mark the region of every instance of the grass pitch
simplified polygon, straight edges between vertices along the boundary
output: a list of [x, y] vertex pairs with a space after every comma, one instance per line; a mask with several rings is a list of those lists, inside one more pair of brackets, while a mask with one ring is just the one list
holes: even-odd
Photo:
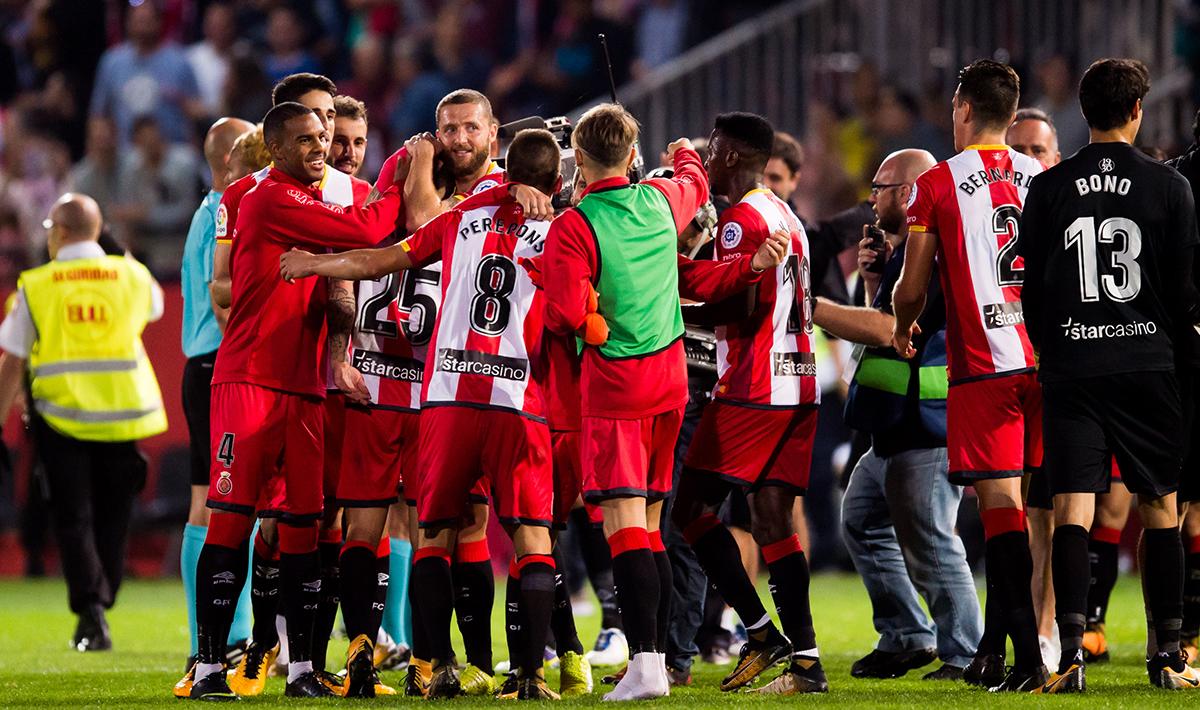
[[[124, 586], [116, 609], [109, 615], [115, 651], [81, 655], [68, 647], [75, 619], [67, 610], [65, 586], [60, 580], [0, 581], [0, 707], [141, 707], [184, 703], [171, 697], [171, 687], [182, 673], [188, 642], [182, 590], [178, 581], [133, 581]], [[671, 697], [655, 703], [683, 708], [726, 708], [732, 703], [751, 705], [799, 705], [865, 708], [914, 707], [925, 708], [1067, 706], [1095, 708], [1200, 707], [1200, 693], [1175, 694], [1149, 687], [1143, 662], [1144, 624], [1138, 580], [1124, 576], [1117, 585], [1109, 618], [1109, 639], [1113, 662], [1089, 668], [1087, 695], [1058, 697], [994, 696], [958, 683], [922, 681], [918, 670], [898, 680], [874, 681], [851, 679], [849, 665], [872, 648], [875, 639], [867, 595], [856, 576], [819, 575], [813, 580], [812, 595], [819, 644], [832, 689], [828, 695], [767, 699], [745, 694], [722, 694], [715, 688], [729, 667], [698, 664], [693, 668], [694, 686], [673, 690]], [[243, 700], [245, 705], [259, 707], [335, 704], [411, 705], [421, 701], [397, 696], [369, 701], [289, 701], [282, 697], [283, 680], [272, 678], [263, 697]], [[504, 658], [501, 612], [502, 584], [498, 590], [492, 629], [497, 659]], [[595, 639], [599, 618], [595, 615], [576, 619], [585, 646]], [[607, 687], [598, 683], [603, 670], [596, 668], [597, 694], [560, 703], [565, 706], [596, 704]], [[343, 641], [330, 642], [330, 668], [336, 668], [346, 647]], [[495, 706], [496, 700], [460, 699], [446, 703], [456, 707]], [[384, 682], [400, 687], [401, 673], [384, 674]], [[557, 673], [550, 672], [551, 686], [557, 688]]]

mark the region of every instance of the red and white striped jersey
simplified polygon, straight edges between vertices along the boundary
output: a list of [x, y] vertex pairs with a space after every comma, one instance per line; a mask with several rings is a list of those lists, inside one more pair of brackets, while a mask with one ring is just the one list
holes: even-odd
[[1024, 326], [1021, 298], [1024, 265], [1016, 250], [1020, 217], [1030, 179], [1044, 169], [1041, 163], [1004, 145], [971, 146], [952, 158], [935, 165], [917, 179], [907, 212], [909, 233], [929, 232], [938, 236], [938, 261], [947, 308], [947, 355], [950, 382], [1031, 370], [1035, 365], [1034, 354]]
[[426, 267], [389, 274], [377, 280], [363, 280], [356, 283], [357, 316], [350, 351], [350, 363], [362, 373], [371, 397], [372, 407], [405, 411], [419, 411], [427, 348], [432, 336], [441, 300], [441, 262]]
[[544, 366], [539, 357], [544, 326], [542, 296], [518, 261], [541, 255], [550, 222], [527, 219], [504, 185], [474, 195], [420, 228], [404, 244], [416, 268], [440, 259], [442, 263], [442, 301], [431, 340], [422, 401], [423, 406], [454, 405], [479, 406], [516, 412], [545, 422], [545, 407], [541, 390]]
[[720, 261], [732, 260], [754, 252], [773, 231], [784, 228], [792, 234], [785, 261], [758, 281], [756, 306], [749, 319], [715, 328], [719, 379], [713, 395], [716, 399], [759, 406], [792, 407], [820, 404], [820, 389], [816, 380], [808, 239], [800, 222], [788, 206], [767, 189], [757, 188], [749, 192], [736, 204], [724, 211], [717, 231], [714, 258]]
[[457, 192], [452, 196], [456, 202], [460, 202], [471, 196], [496, 187], [507, 182], [506, 173], [496, 162], [490, 161], [487, 172], [481, 177], [465, 192]]

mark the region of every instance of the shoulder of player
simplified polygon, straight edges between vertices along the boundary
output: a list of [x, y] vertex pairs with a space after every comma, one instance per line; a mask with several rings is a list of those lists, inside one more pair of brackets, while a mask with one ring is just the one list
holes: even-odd
[[450, 211], [464, 213], [476, 209], [501, 205], [514, 199], [511, 195], [506, 192], [502, 195], [493, 189], [503, 183], [498, 183], [490, 188], [470, 195], [462, 199], [451, 207]]
[[1047, 166], [1035, 158], [1029, 156], [1019, 152], [1010, 147], [1009, 150], [1009, 157], [1014, 170], [1032, 176], [1040, 174], [1047, 170]]
[[961, 153], [949, 159], [940, 161], [919, 175], [914, 183], [918, 188], [936, 194], [940, 190], [954, 187], [954, 181], [951, 169], [951, 163], [962, 155]]
[[355, 207], [361, 207], [365, 205], [370, 193], [373, 188], [371, 183], [351, 175], [350, 177], [353, 199], [353, 203]]
[[767, 223], [756, 207], [744, 200], [728, 208], [721, 213], [716, 234], [716, 238], [721, 248], [728, 250], [734, 249], [745, 242], [756, 245], [766, 238], [769, 231]]
[[222, 195], [221, 202], [224, 204], [232, 204], [238, 201], [257, 184], [255, 174], [251, 173], [237, 180], [228, 186]]

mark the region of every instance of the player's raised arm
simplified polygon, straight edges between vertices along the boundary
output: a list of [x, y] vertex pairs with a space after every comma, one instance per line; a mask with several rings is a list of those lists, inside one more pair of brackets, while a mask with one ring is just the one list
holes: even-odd
[[691, 221], [699, 208], [709, 197], [709, 181], [702, 162], [689, 139], [680, 138], [668, 145], [667, 153], [673, 160], [674, 170], [672, 178], [654, 178], [645, 182], [660, 190], [667, 199], [675, 220], [677, 232], [682, 232]]
[[353, 281], [378, 278], [386, 274], [411, 268], [414, 264], [401, 243], [383, 248], [353, 250], [335, 254], [313, 254], [296, 248], [280, 256], [280, 276], [287, 281], [314, 275]]
[[406, 227], [410, 230], [414, 230], [445, 211], [448, 207], [438, 194], [434, 178], [434, 162], [436, 154], [441, 145], [432, 134], [426, 133], [409, 139], [404, 145], [404, 149], [411, 162], [407, 179], [404, 183], [404, 199], [406, 207]]
[[[682, 255], [678, 256], [680, 295], [687, 299], [706, 303], [728, 299], [745, 290], [761, 279], [763, 273], [781, 264], [786, 257], [790, 233], [784, 230], [777, 230], [769, 235], [758, 247], [754, 254], [745, 254], [735, 260], [723, 262], [690, 259]], [[699, 313], [698, 308], [691, 307], [688, 313]], [[744, 314], [740, 317], [749, 316], [744, 307], [739, 309]], [[754, 297], [749, 299], [749, 307], [753, 309]], [[741, 305], [746, 302], [741, 299], [736, 299]]]

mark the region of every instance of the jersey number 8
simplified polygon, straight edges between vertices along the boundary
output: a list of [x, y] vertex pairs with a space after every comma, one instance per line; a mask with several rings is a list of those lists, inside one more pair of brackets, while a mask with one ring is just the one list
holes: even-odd
[[476, 270], [475, 284], [476, 292], [470, 304], [470, 325], [473, 330], [487, 336], [495, 336], [501, 334], [507, 327], [510, 318], [511, 306], [509, 299], [516, 285], [516, 267], [512, 260], [498, 254], [489, 254], [481, 258]]

